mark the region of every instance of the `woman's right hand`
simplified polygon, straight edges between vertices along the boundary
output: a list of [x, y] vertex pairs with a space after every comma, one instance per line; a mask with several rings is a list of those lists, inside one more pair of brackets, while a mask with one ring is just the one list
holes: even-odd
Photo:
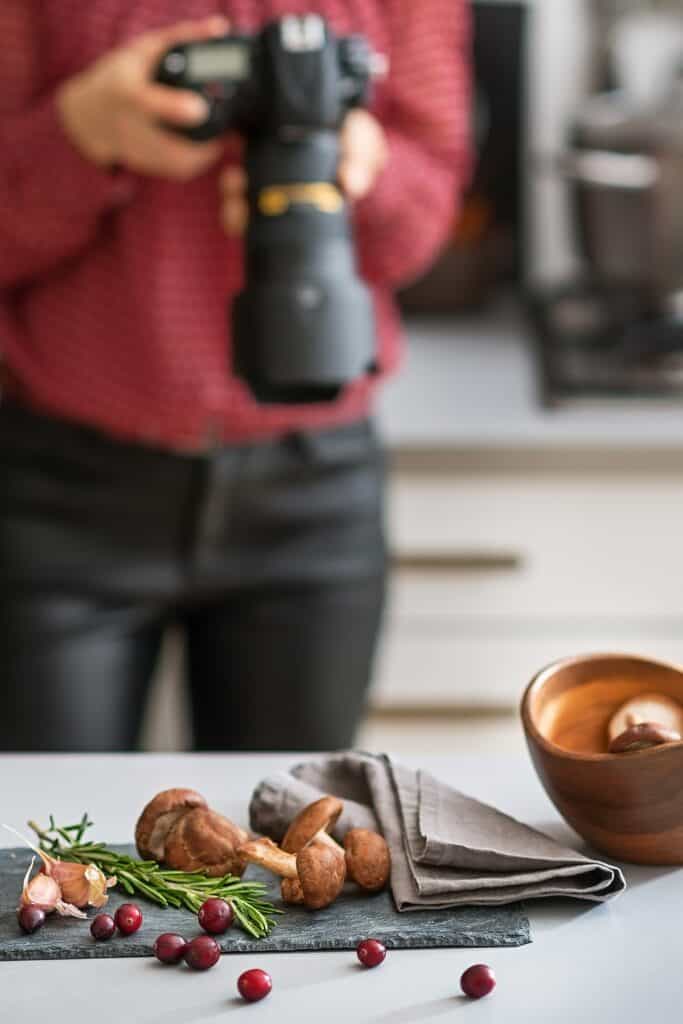
[[225, 144], [219, 140], [196, 144], [164, 128], [163, 122], [179, 126], [194, 126], [203, 122], [208, 114], [204, 100], [194, 92], [161, 85], [153, 81], [153, 74], [163, 54], [177, 43], [226, 34], [229, 27], [227, 20], [219, 15], [202, 20], [182, 22], [166, 29], [146, 33], [130, 43], [108, 53], [83, 72], [63, 84], [57, 94], [57, 106], [66, 134], [86, 158], [103, 167], [123, 166], [134, 172], [183, 182], [204, 173], [221, 155]]

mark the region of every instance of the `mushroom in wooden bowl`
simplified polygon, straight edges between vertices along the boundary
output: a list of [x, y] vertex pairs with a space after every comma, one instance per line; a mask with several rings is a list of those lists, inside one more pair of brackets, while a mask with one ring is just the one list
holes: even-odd
[[540, 671], [526, 688], [521, 707], [522, 720], [532, 760], [546, 792], [567, 822], [592, 845], [617, 859], [644, 864], [683, 865], [683, 668], [633, 655], [619, 654], [596, 654], [561, 660]]

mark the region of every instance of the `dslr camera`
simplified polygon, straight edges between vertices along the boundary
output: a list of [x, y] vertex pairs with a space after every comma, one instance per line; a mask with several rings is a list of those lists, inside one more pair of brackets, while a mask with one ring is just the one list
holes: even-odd
[[250, 214], [245, 243], [245, 287], [232, 304], [233, 365], [259, 401], [292, 403], [333, 400], [349, 383], [375, 370], [376, 333], [371, 294], [358, 275], [348, 206], [337, 184], [340, 127], [349, 109], [367, 103], [376, 56], [361, 36], [337, 37], [320, 15], [286, 16], [271, 23], [256, 35], [237, 35], [174, 46], [161, 60], [156, 79], [167, 85], [195, 91], [203, 96], [211, 112], [204, 124], [182, 133], [195, 140], [207, 140], [237, 130], [246, 139], [245, 156]]

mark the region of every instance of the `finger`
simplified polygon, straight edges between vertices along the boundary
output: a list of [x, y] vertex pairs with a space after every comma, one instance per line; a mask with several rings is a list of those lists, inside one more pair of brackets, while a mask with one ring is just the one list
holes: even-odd
[[200, 144], [186, 141], [147, 122], [142, 121], [128, 130], [127, 149], [133, 155], [127, 160], [133, 170], [174, 180], [186, 181], [203, 173], [221, 157], [223, 149], [220, 140]]
[[224, 35], [229, 31], [229, 20], [221, 15], [213, 15], [199, 20], [184, 20], [166, 28], [146, 33], [138, 39], [137, 46], [140, 52], [150, 63], [155, 62], [170, 48], [177, 44]]
[[151, 82], [140, 82], [129, 95], [129, 100], [142, 112], [154, 119], [173, 124], [184, 125], [198, 125], [205, 121], [209, 114], [208, 105], [202, 96], [190, 90], [181, 90]]
[[222, 225], [226, 233], [231, 236], [241, 236], [245, 231], [248, 223], [249, 213], [247, 202], [243, 199], [231, 199], [223, 204], [221, 211], [221, 217]]
[[219, 180], [219, 186], [222, 194], [226, 197], [241, 197], [247, 192], [247, 176], [244, 168], [238, 165], [230, 165], [222, 173]]
[[369, 158], [367, 145], [368, 141], [362, 120], [358, 121], [353, 117], [351, 112], [347, 117], [343, 126], [340, 138], [340, 160], [338, 168], [338, 181], [342, 188], [349, 198], [356, 200], [362, 198], [370, 189], [372, 182], [372, 166]]
[[371, 190], [375, 175], [375, 168], [362, 156], [352, 154], [342, 158], [338, 170], [338, 180], [343, 190], [350, 199], [355, 200], [361, 199]]
[[350, 199], [355, 200], [363, 198], [372, 188], [388, 157], [387, 145], [381, 127], [368, 112], [363, 110], [355, 110], [348, 114], [343, 125], [340, 140], [340, 161], [338, 169], [338, 179], [342, 188]]

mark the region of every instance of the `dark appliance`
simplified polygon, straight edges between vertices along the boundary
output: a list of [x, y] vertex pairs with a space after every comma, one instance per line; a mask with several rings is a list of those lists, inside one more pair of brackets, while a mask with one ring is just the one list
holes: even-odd
[[522, 169], [526, 114], [525, 77], [525, 50], [528, 17], [527, 4], [482, 0], [472, 5], [474, 95], [473, 130], [476, 146], [476, 170], [444, 251], [429, 272], [401, 293], [401, 303], [406, 312], [443, 314], [463, 311], [482, 306], [496, 293], [502, 282], [521, 281], [523, 274], [523, 206]]

